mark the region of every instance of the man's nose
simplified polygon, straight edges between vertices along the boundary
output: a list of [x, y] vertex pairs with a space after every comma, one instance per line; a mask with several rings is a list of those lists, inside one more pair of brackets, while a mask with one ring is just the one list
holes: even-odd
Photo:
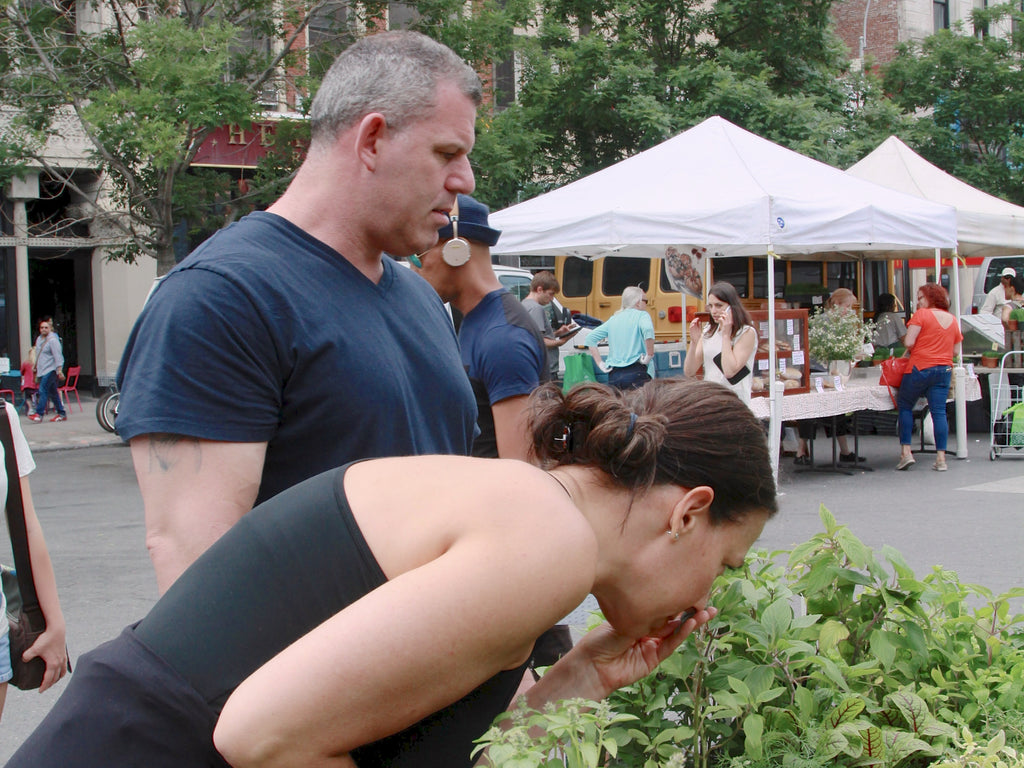
[[468, 156], [464, 156], [455, 164], [448, 178], [446, 186], [447, 190], [453, 193], [471, 194], [475, 188], [475, 177]]

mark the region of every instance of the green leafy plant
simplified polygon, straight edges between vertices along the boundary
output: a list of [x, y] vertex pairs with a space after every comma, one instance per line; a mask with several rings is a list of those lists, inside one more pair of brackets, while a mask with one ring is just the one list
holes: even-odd
[[822, 532], [787, 552], [755, 553], [742, 570], [719, 578], [712, 601], [720, 611], [715, 620], [685, 643], [650, 676], [613, 694], [600, 714], [600, 729], [557, 708], [518, 724], [512, 737], [493, 730], [481, 743], [503, 745], [508, 738], [526, 739], [529, 726], [555, 727], [529, 758], [524, 746], [503, 764], [491, 749], [492, 764], [522, 768], [587, 765], [575, 757], [584, 752], [564, 737], [567, 728], [590, 739], [600, 765], [627, 768], [761, 768], [830, 766], [898, 768], [949, 767], [1021, 768], [1016, 756], [1024, 746], [1024, 616], [1013, 612], [1024, 596], [1024, 588], [996, 596], [982, 586], [961, 584], [955, 573], [939, 568], [918, 579], [897, 551], [887, 547], [876, 554], [821, 507]]
[[962, 740], [956, 741], [956, 747], [961, 753], [957, 757], [934, 764], [933, 768], [1024, 768], [1024, 758], [1015, 750], [1007, 746], [1005, 734], [1000, 730], [989, 742], [983, 744], [976, 741], [968, 729], [964, 729], [962, 733]]
[[817, 360], [824, 362], [835, 360], [852, 360], [862, 353], [863, 347], [873, 332], [873, 323], [863, 321], [855, 312], [842, 308], [833, 308], [814, 313], [809, 320], [809, 333], [810, 354]]
[[623, 738], [622, 728], [625, 723], [637, 719], [632, 715], [613, 712], [609, 702], [595, 702], [582, 699], [561, 701], [559, 706], [550, 705], [541, 712], [529, 709], [522, 700], [516, 709], [498, 718], [495, 725], [479, 741], [480, 745], [473, 752], [474, 757], [487, 750], [481, 764], [508, 768], [546, 768], [550, 766], [564, 766], [568, 768], [598, 768], [617, 756], [619, 743]]

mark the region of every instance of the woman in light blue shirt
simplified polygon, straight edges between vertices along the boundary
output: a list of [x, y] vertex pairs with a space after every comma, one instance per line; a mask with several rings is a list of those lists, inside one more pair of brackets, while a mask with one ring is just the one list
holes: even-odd
[[[643, 288], [631, 286], [624, 290], [622, 296], [622, 308], [607, 321], [591, 331], [587, 337], [586, 343], [598, 369], [609, 374], [609, 384], [619, 389], [627, 390], [639, 387], [651, 379], [646, 367], [654, 355], [654, 328], [652, 319], [646, 309], [647, 298]], [[596, 345], [606, 338], [608, 342], [608, 356], [603, 361]]]

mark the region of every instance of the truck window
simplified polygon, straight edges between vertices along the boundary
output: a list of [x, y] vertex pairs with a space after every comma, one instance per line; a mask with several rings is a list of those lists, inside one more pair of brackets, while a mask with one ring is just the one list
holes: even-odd
[[990, 260], [984, 284], [984, 292], [987, 293], [1000, 283], [1000, 274], [1004, 268], [1011, 267], [1015, 269], [1018, 275], [1024, 274], [1024, 257], [1012, 258], [1001, 258], [997, 257]]
[[530, 288], [531, 280], [525, 276], [513, 275], [499, 275], [499, 281], [520, 301], [530, 293]]
[[[660, 269], [660, 284], [662, 293], [669, 293], [678, 292], [671, 282], [667, 273], [667, 268], [666, 261], [662, 258]], [[703, 280], [703, 273], [700, 278]]]
[[576, 258], [566, 258], [563, 264], [561, 287], [562, 295], [568, 297], [587, 297], [590, 293], [593, 280], [593, 261]]
[[650, 272], [650, 263], [648, 259], [623, 257], [605, 257], [603, 267], [602, 294], [606, 296], [620, 296], [626, 287], [639, 286], [646, 290], [648, 288]]
[[[753, 298], [767, 298], [768, 282], [768, 276], [765, 259], [755, 259], [753, 266]], [[787, 283], [786, 276], [786, 264], [780, 259], [769, 259], [774, 263], [775, 275], [775, 285], [776, 293], [781, 295]], [[818, 267], [820, 275], [820, 263]]]
[[712, 282], [723, 281], [732, 284], [741, 298], [749, 298], [748, 285], [748, 265], [750, 260], [746, 258], [727, 257], [712, 260]]

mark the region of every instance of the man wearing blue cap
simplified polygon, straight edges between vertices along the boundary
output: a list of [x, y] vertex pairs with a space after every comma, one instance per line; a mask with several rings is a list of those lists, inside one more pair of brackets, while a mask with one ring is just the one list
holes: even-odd
[[527, 459], [530, 445], [526, 423], [526, 400], [531, 391], [548, 378], [543, 341], [530, 318], [517, 299], [500, 283], [491, 266], [490, 247], [497, 242], [501, 232], [488, 225], [488, 208], [468, 195], [459, 194], [448, 225], [439, 229], [439, 243], [418, 257], [418, 270], [443, 299], [464, 316], [459, 332], [461, 356], [477, 399], [479, 435], [475, 439], [472, 453], [476, 456]]
[[[479, 433], [473, 444], [472, 455], [487, 458], [530, 459], [530, 439], [527, 424], [527, 399], [531, 391], [549, 378], [544, 340], [525, 308], [499, 281], [492, 268], [490, 249], [502, 234], [489, 226], [487, 207], [468, 195], [459, 194], [448, 225], [439, 229], [439, 244], [410, 261], [442, 298], [463, 315], [459, 336], [462, 360], [477, 400]], [[551, 665], [573, 646], [567, 625], [558, 625], [539, 637], [529, 664], [533, 668]]]

